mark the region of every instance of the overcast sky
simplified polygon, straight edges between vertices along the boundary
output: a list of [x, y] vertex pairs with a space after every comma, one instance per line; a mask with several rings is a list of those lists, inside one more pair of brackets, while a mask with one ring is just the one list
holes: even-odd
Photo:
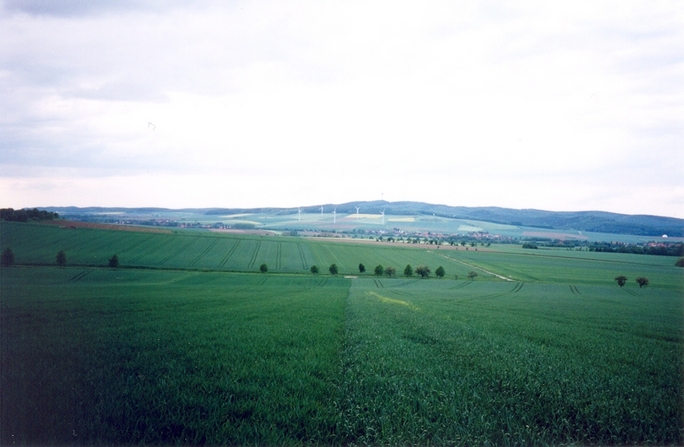
[[0, 207], [83, 206], [231, 207], [300, 206], [361, 200], [414, 200], [458, 206], [496, 206], [564, 211], [591, 210], [684, 217], [684, 4], [679, 1], [468, 2], [278, 1], [176, 1], [0, 0]]

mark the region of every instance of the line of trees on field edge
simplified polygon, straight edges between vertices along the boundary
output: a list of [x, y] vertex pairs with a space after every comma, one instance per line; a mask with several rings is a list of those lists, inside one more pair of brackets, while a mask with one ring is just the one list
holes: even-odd
[[[15, 255], [13, 251], [10, 247], [6, 247], [2, 252], [0, 259], [0, 266], [5, 267], [12, 267], [15, 263]], [[60, 250], [56, 255], [55, 260], [56, 265], [63, 269], [67, 264], [67, 258], [66, 254], [64, 250]], [[119, 267], [119, 260], [117, 254], [114, 254], [108, 261], [108, 266], [115, 269]]]
[[[432, 271], [428, 266], [419, 266], [414, 269], [409, 263], [404, 269], [403, 275], [408, 278], [414, 276], [414, 273], [424, 279], [429, 278]], [[392, 277], [396, 276], [396, 267], [378, 265], [374, 268], [373, 272], [375, 276], [385, 276]], [[439, 266], [434, 272], [437, 277], [441, 279], [447, 274], [443, 266]], [[339, 272], [339, 267], [334, 263], [330, 265], [328, 271], [333, 275], [337, 275]], [[313, 274], [317, 274], [321, 271], [318, 266], [312, 265], [309, 270]], [[366, 266], [361, 262], [358, 267], [360, 275], [366, 273]], [[478, 275], [475, 271], [470, 271], [467, 276], [470, 280], [474, 280]], [[267, 271], [267, 266], [263, 264], [261, 270], [263, 274]], [[454, 275], [454, 279], [458, 279], [458, 275]]]
[[[636, 278], [636, 282], [639, 286], [641, 288], [650, 284], [650, 282], [648, 278], [641, 276]], [[614, 278], [614, 279], [621, 288], [627, 283], [628, 279], [625, 275], [620, 275]]]

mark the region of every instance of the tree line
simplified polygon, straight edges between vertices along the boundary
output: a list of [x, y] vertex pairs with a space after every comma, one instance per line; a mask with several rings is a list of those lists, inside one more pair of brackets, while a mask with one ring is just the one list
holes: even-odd
[[[6, 247], [3, 251], [0, 257], [0, 265], [3, 267], [12, 267], [15, 263], [15, 256], [13, 251], [10, 247]], [[67, 258], [66, 254], [64, 250], [60, 250], [56, 255], [55, 260], [56, 265], [63, 269], [67, 264]], [[119, 260], [117, 254], [114, 254], [108, 261], [108, 266], [115, 269], [119, 267]]]
[[684, 243], [666, 243], [654, 245], [628, 244], [620, 244], [594, 243], [588, 247], [590, 251], [600, 252], [621, 253], [641, 254], [667, 256], [684, 256]]
[[[403, 271], [403, 276], [409, 278], [415, 275], [419, 276], [423, 279], [429, 278], [432, 271], [429, 266], [419, 266], [414, 269], [410, 264], [407, 264]], [[387, 266], [377, 265], [373, 270], [374, 276], [382, 276], [395, 277], [397, 273], [396, 268], [391, 266]], [[446, 272], [443, 266], [438, 266], [434, 273], [440, 279], [446, 275]], [[329, 274], [336, 275], [340, 272], [337, 264], [333, 263], [328, 268]], [[312, 265], [310, 268], [310, 273], [315, 274], [320, 273], [320, 268], [316, 265]], [[361, 262], [358, 267], [359, 273], [363, 275], [366, 271], [366, 266]], [[475, 271], [470, 271], [467, 276], [470, 280], [474, 280], [478, 275]], [[267, 273], [268, 269], [264, 263], [259, 270], [263, 273]], [[455, 275], [455, 279], [458, 279], [458, 275]]]
[[[644, 286], [648, 286], [650, 283], [649, 279], [645, 277], [638, 277], [637, 276], [636, 281], [640, 288], [643, 288]], [[614, 278], [614, 279], [621, 288], [627, 283], [628, 279], [625, 275], [620, 275]]]
[[59, 214], [55, 212], [51, 212], [37, 209], [38, 208], [28, 209], [23, 209], [15, 210], [12, 208], [4, 208], [0, 210], [0, 220], [7, 221], [21, 222], [53, 220], [59, 218]]

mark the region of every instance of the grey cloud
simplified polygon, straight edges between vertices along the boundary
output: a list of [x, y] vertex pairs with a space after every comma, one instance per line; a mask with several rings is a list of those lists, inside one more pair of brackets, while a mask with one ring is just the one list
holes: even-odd
[[102, 1], [80, 0], [5, 0], [3, 4], [5, 10], [12, 12], [20, 12], [35, 15], [62, 16], [78, 16], [134, 8], [137, 2], [130, 0], [118, 0]]
[[[165, 10], [186, 5], [189, 3], [178, 0], [3, 0], [2, 5], [4, 10], [11, 12], [28, 14], [38, 16], [46, 16], [69, 17], [97, 15], [114, 12], [155, 10]], [[197, 2], [193, 2], [193, 6], [197, 6]]]

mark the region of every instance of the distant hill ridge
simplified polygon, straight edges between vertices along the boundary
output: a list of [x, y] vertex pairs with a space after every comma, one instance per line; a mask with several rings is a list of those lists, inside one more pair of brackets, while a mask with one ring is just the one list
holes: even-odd
[[[385, 210], [386, 215], [432, 215], [448, 218], [468, 219], [503, 224], [555, 229], [650, 236], [661, 236], [665, 234], [674, 237], [684, 237], [684, 219], [650, 215], [630, 215], [598, 211], [557, 212], [532, 209], [515, 209], [496, 207], [473, 207], [453, 206], [407, 201], [394, 202], [380, 201], [361, 201], [339, 204], [323, 204], [301, 207], [303, 213], [318, 213], [322, 206], [327, 213], [335, 206], [338, 213], [355, 214], [357, 205], [362, 213], [379, 213]], [[264, 208], [199, 208], [174, 210], [193, 212], [209, 215], [225, 215], [243, 213], [256, 213], [289, 214], [297, 212], [297, 208], [285, 208], [268, 207]], [[70, 207], [44, 207], [45, 210], [58, 212], [62, 215], [113, 212], [139, 213], [169, 210], [165, 208], [112, 208], [90, 207], [86, 208]]]

